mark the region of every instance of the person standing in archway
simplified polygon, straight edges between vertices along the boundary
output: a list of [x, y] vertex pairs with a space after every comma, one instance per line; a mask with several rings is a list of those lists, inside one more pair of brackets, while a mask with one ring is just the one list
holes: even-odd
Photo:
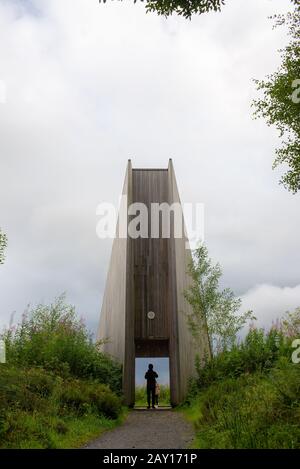
[[150, 407], [150, 402], [151, 400], [152, 408], [155, 409], [155, 396], [156, 378], [158, 378], [158, 374], [153, 370], [153, 364], [149, 364], [148, 366], [148, 370], [145, 375], [145, 379], [147, 380], [147, 394], [148, 410]]

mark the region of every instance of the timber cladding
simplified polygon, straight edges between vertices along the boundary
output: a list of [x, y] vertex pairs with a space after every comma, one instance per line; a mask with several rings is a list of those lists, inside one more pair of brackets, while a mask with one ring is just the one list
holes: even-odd
[[[169, 276], [168, 275], [168, 244], [171, 239], [163, 238], [144, 238], [140, 237], [133, 241], [133, 264], [134, 285], [135, 339], [139, 340], [144, 339], [169, 339], [169, 334], [170, 313], [167, 298]], [[166, 170], [133, 170], [132, 179], [133, 202], [143, 202], [148, 209], [148, 216], [151, 213], [151, 203], [157, 203], [168, 202], [168, 174]], [[148, 217], [148, 233], [151, 233], [151, 216]], [[148, 314], [151, 310], [155, 315], [154, 319], [149, 319]]]

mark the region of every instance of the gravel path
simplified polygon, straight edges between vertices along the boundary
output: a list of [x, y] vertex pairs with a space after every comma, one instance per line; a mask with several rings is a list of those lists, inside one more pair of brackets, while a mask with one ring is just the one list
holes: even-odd
[[180, 414], [170, 409], [171, 410], [131, 410], [124, 424], [111, 431], [107, 432], [84, 447], [88, 449], [94, 449], [98, 448], [105, 449], [128, 449], [132, 448], [143, 449], [183, 449], [188, 447], [192, 442], [194, 435], [192, 425], [186, 422]]

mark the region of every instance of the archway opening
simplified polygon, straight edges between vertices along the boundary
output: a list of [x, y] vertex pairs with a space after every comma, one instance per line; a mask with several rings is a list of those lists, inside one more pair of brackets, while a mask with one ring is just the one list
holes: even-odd
[[145, 374], [150, 363], [152, 363], [154, 368], [158, 375], [157, 382], [159, 385], [158, 408], [170, 407], [170, 376], [169, 357], [144, 357], [135, 359], [135, 408], [142, 408], [147, 406], [147, 396]]

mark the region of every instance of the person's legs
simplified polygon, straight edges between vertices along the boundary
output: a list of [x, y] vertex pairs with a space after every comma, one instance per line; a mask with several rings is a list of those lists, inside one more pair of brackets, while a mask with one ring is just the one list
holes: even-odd
[[158, 404], [158, 394], [156, 394], [155, 397], [155, 402], [157, 406]]
[[155, 388], [153, 388], [152, 391], [152, 408], [155, 408]]
[[147, 398], [148, 408], [150, 408], [150, 395], [151, 391], [150, 388], [147, 387]]

